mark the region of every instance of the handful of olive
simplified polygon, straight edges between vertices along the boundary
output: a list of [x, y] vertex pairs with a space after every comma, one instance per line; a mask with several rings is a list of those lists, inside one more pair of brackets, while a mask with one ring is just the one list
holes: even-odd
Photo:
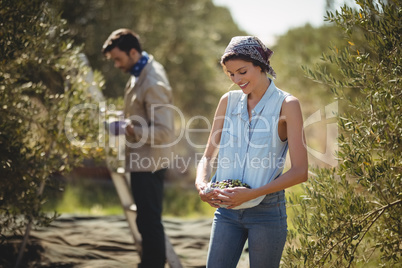
[[225, 180], [217, 182], [212, 182], [210, 185], [211, 188], [218, 188], [222, 189], [227, 188], [241, 187], [252, 188], [246, 183], [244, 183], [237, 179], [238, 180], [234, 180], [228, 179], [230, 180]]
[[224, 180], [216, 182], [212, 182], [208, 184], [208, 187], [204, 190], [206, 194], [214, 189], [221, 189], [238, 187], [242, 187], [251, 188], [247, 183], [244, 183], [237, 179], [236, 180], [228, 179], [229, 180]]

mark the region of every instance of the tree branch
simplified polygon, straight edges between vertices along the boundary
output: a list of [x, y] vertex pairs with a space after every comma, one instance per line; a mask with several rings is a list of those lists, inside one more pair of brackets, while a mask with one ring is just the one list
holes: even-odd
[[[379, 213], [371, 222], [370, 226], [366, 230], [356, 246], [357, 250], [357, 246], [362, 240], [372, 226], [385, 211], [395, 205], [402, 203], [402, 202], [401, 198], [389, 204], [370, 212], [370, 213], [363, 218], [359, 223], [359, 225], [361, 224], [369, 218], [377, 213]], [[325, 261], [326, 259], [333, 250], [340, 244], [350, 238], [354, 239], [353, 238], [353, 236], [345, 236], [345, 237], [341, 239], [337, 242], [323, 254], [323, 257], [319, 259], [313, 267], [317, 267], [317, 266], [321, 261]]]

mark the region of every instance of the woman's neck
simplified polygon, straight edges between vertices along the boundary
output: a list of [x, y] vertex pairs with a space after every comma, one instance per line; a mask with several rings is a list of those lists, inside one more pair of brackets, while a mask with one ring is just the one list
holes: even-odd
[[253, 102], [257, 102], [262, 98], [269, 86], [271, 82], [269, 78], [267, 77], [265, 73], [264, 73], [259, 86], [253, 91], [248, 95], [248, 100]]

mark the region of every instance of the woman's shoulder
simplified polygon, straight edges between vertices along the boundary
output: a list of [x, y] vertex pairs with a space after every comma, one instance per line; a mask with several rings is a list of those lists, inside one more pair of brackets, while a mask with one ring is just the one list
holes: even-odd
[[219, 101], [218, 108], [218, 114], [221, 115], [226, 113], [226, 109], [229, 107], [233, 106], [239, 100], [243, 93], [241, 90], [232, 90], [227, 92], [222, 95]]
[[222, 98], [224, 98], [229, 102], [233, 104], [238, 102], [244, 94], [242, 90], [231, 90], [223, 95]]
[[226, 93], [229, 93], [230, 95], [241, 96], [244, 94], [242, 90], [230, 90], [230, 91]]
[[301, 108], [300, 101], [296, 97], [292, 95], [288, 95], [284, 100], [282, 104], [282, 110], [281, 114], [284, 115], [295, 115], [301, 113]]
[[229, 96], [229, 92], [226, 92], [226, 93], [222, 95], [220, 99], [219, 104], [225, 104], [225, 106], [228, 102]]
[[242, 97], [240, 96], [244, 93], [240, 90], [231, 90], [233, 91], [229, 91], [223, 94], [220, 99], [220, 102], [225, 102], [227, 104], [229, 100], [230, 99], [237, 98]]
[[297, 103], [295, 104], [299, 103], [299, 102], [298, 98], [292, 95], [287, 95], [285, 98], [283, 103], [286, 104], [293, 104]]

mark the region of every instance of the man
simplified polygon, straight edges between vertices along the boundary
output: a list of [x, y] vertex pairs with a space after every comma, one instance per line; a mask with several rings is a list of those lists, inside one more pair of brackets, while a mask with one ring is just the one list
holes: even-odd
[[125, 128], [126, 138], [126, 172], [130, 172], [132, 193], [137, 207], [137, 223], [138, 229], [142, 236], [142, 255], [140, 267], [148, 267], [153, 268], [164, 267], [165, 261], [165, 239], [161, 216], [162, 212], [163, 182], [170, 154], [170, 144], [174, 134], [172, 105], [172, 91], [163, 66], [154, 60], [153, 56], [142, 50], [138, 35], [128, 29], [119, 29], [111, 33], [104, 44], [102, 51], [107, 58], [114, 61], [114, 66], [131, 75], [126, 87], [124, 97], [124, 118], [129, 122]]

